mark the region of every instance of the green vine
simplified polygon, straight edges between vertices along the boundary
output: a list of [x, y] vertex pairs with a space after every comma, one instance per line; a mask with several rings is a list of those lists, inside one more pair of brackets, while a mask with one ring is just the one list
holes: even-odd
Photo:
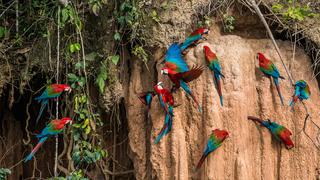
[[278, 3], [275, 3], [272, 7], [273, 12], [277, 13], [283, 16], [284, 18], [284, 20], [289, 21], [293, 20], [294, 21], [302, 21], [306, 19], [307, 18], [319, 17], [319, 14], [313, 12], [313, 10], [307, 5], [302, 5], [298, 3], [300, 2], [296, 2], [292, 0], [284, 0]]

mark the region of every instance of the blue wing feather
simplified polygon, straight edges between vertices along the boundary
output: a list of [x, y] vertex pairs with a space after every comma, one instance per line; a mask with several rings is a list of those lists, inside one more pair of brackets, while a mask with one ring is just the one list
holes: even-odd
[[169, 48], [166, 53], [165, 61], [168, 63], [173, 64], [176, 66], [176, 69], [172, 69], [175, 71], [181, 73], [179, 72], [184, 72], [189, 71], [189, 68], [182, 56], [180, 47], [178, 43], [173, 43]]

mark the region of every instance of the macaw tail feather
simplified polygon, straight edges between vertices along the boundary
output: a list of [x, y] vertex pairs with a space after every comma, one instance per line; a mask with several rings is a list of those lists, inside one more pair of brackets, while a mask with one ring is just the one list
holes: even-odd
[[39, 119], [40, 119], [42, 114], [44, 110], [48, 104], [48, 100], [44, 99], [41, 104], [40, 110], [36, 120], [36, 124], [38, 124]]
[[220, 74], [216, 73], [214, 73], [215, 82], [219, 97], [220, 97], [220, 103], [222, 107], [223, 105], [223, 100], [221, 86], [221, 81]]
[[277, 91], [280, 98], [281, 104], [284, 105], [283, 101], [283, 97], [282, 97], [279, 85], [279, 82], [277, 78], [273, 78]]
[[39, 149], [42, 145], [47, 139], [49, 137], [44, 137], [40, 139], [38, 143], [34, 148], [30, 154], [25, 158], [24, 162], [26, 162], [32, 159], [34, 155]]
[[147, 109], [147, 119], [149, 119], [151, 115], [150, 114], [150, 106], [148, 106]]
[[196, 167], [196, 170], [200, 169], [200, 168], [202, 165], [204, 161], [207, 156], [203, 154]]
[[180, 84], [184, 91], [189, 95], [190, 95], [196, 104], [198, 108], [199, 112], [202, 112], [202, 108], [200, 104], [198, 102], [196, 98], [189, 87], [188, 86], [184, 81], [180, 80]]
[[246, 117], [250, 120], [258, 122], [261, 124], [263, 124], [263, 120], [259, 118], [251, 116]]
[[290, 101], [290, 105], [292, 108], [297, 101], [299, 97], [298, 96], [294, 96], [292, 100]]
[[157, 137], [155, 141], [154, 140], [154, 144], [158, 144], [159, 142], [162, 138], [164, 136], [170, 132], [172, 128], [172, 119], [171, 115], [167, 114], [166, 113], [165, 123], [163, 127]]

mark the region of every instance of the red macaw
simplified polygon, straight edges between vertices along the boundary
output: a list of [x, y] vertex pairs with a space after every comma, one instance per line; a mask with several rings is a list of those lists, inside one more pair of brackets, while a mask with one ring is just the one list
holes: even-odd
[[71, 88], [69, 85], [63, 84], [50, 84], [52, 85], [48, 85], [45, 90], [41, 95], [41, 96], [34, 98], [39, 102], [41, 102], [41, 106], [40, 111], [36, 120], [36, 124], [37, 124], [43, 112], [43, 111], [48, 104], [48, 100], [51, 99], [59, 97], [62, 93], [64, 91], [66, 91], [71, 92]]
[[164, 109], [166, 112], [165, 120], [164, 123], [163, 127], [157, 137], [154, 143], [156, 144], [160, 141], [162, 137], [170, 132], [172, 128], [173, 116], [174, 116], [173, 113], [174, 100], [172, 95], [168, 89], [164, 88], [163, 84], [162, 82], [158, 82], [158, 84], [154, 86], [155, 91], [158, 95], [160, 104]]
[[196, 98], [191, 90], [187, 84], [187, 83], [192, 81], [196, 79], [201, 75], [203, 71], [203, 67], [201, 66], [197, 67], [193, 67], [190, 71], [188, 66], [186, 63], [183, 59], [181, 53], [181, 49], [180, 49], [178, 44], [174, 42], [169, 48], [166, 54], [165, 61], [165, 67], [161, 69], [161, 74], [164, 74], [169, 76], [170, 80], [174, 83], [174, 87], [173, 90], [177, 89], [181, 87], [182, 87], [185, 92], [189, 95], [190, 95], [197, 105], [200, 112], [202, 111], [202, 109]]
[[38, 144], [37, 144], [29, 155], [25, 158], [24, 162], [26, 162], [32, 159], [34, 155], [46, 140], [51, 136], [57, 135], [58, 134], [62, 132], [66, 124], [70, 123], [72, 122], [71, 118], [67, 117], [65, 118], [60, 119], [62, 120], [53, 120], [47, 125], [45, 129], [43, 129], [41, 133], [37, 135], [37, 137], [39, 140]]

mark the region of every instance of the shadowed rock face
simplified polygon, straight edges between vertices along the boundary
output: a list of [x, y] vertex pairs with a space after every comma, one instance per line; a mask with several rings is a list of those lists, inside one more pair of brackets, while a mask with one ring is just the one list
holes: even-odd
[[[222, 91], [224, 98], [224, 107], [220, 106], [219, 97], [213, 83], [212, 74], [207, 68], [199, 79], [189, 84], [203, 107], [203, 111], [201, 115], [194, 106], [194, 102], [180, 89], [174, 95], [175, 100], [179, 106], [174, 109], [174, 115], [173, 128], [169, 135], [165, 136], [158, 145], [152, 144], [163, 124], [165, 114], [159, 105], [157, 97], [152, 103], [151, 120], [147, 120], [144, 104], [139, 103], [135, 93], [152, 89], [154, 81], [164, 81], [167, 87], [172, 86], [167, 77], [160, 75], [160, 69], [164, 66], [159, 63], [155, 65], [157, 71], [148, 72], [135, 60], [131, 66], [130, 82], [126, 98], [129, 133], [129, 143], [137, 179], [270, 179], [316, 179], [318, 175], [317, 169], [319, 165], [319, 152], [304, 133], [299, 133], [303, 127], [305, 112], [301, 103], [297, 103], [293, 113], [288, 105], [293, 91], [291, 84], [271, 41], [266, 39], [247, 39], [231, 35], [222, 36], [218, 31], [213, 30], [210, 34], [208, 40], [189, 50], [186, 56], [186, 60], [189, 65], [198, 64], [205, 64], [203, 46], [207, 45], [216, 53], [219, 58], [225, 78], [222, 82]], [[309, 83], [312, 93], [311, 97], [306, 103], [312, 120], [320, 124], [319, 113], [319, 92], [317, 80], [312, 79], [311, 61], [301, 48], [297, 50], [294, 62], [292, 58], [292, 43], [284, 41], [277, 41], [288, 66], [295, 80], [304, 79]], [[273, 139], [267, 129], [261, 127], [246, 119], [247, 115], [252, 115], [263, 118], [269, 118], [289, 128], [293, 133], [292, 137], [295, 144], [295, 148], [288, 150]], [[258, 70], [258, 63], [255, 58], [256, 52], [262, 52], [275, 63], [281, 73], [287, 80], [280, 80], [280, 86], [285, 102], [285, 106], [281, 106], [280, 100], [273, 82]], [[211, 131], [216, 128], [225, 129], [231, 134], [221, 147], [209, 156], [199, 171], [194, 173], [194, 169], [202, 153]], [[306, 130], [314, 141], [319, 131], [308, 121]], [[156, 52], [156, 59], [160, 57]]]

